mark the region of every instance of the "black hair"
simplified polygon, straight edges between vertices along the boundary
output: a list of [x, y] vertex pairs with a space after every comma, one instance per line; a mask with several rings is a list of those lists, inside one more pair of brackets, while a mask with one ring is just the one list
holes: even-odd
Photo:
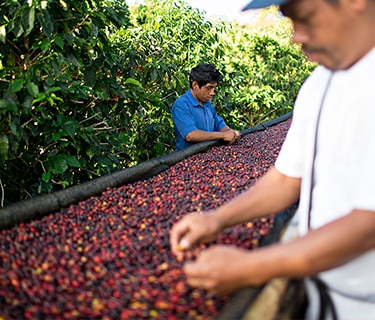
[[220, 73], [213, 64], [206, 64], [200, 63], [202, 64], [199, 64], [191, 70], [189, 78], [190, 85], [191, 89], [192, 87], [193, 80], [197, 82], [200, 88], [208, 83], [219, 83], [221, 77]]

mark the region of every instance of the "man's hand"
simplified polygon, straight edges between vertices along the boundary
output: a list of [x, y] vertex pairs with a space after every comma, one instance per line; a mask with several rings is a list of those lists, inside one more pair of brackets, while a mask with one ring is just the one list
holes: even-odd
[[240, 139], [241, 135], [240, 131], [236, 130], [228, 129], [230, 130], [222, 131], [220, 132], [224, 133], [224, 137], [222, 139], [230, 144], [234, 143]]
[[219, 296], [227, 295], [247, 286], [248, 281], [252, 272], [251, 270], [246, 270], [246, 267], [243, 262], [249, 253], [247, 251], [230, 246], [215, 245], [200, 253], [196, 261], [184, 263], [184, 269], [187, 279], [187, 283], [193, 287], [201, 288], [207, 290], [212, 294]]
[[185, 263], [184, 270], [189, 285], [207, 290], [214, 295], [226, 295], [248, 286], [259, 286], [274, 278], [285, 277], [295, 278], [314, 275], [343, 265], [364, 253], [375, 248], [375, 211], [354, 210], [353, 212], [316, 229], [312, 230], [305, 235], [285, 243], [281, 242], [253, 250], [247, 251], [230, 246], [215, 245], [201, 252], [195, 261]]
[[184, 251], [192, 249], [194, 245], [201, 243], [208, 243], [212, 241], [216, 240], [219, 234], [222, 230], [221, 223], [216, 215], [210, 212], [198, 214], [193, 213], [186, 216], [173, 226], [170, 239], [171, 249], [174, 254], [179, 255]]

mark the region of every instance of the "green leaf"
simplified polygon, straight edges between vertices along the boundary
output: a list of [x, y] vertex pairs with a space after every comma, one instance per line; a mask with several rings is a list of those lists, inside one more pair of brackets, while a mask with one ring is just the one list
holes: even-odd
[[53, 87], [49, 88], [45, 91], [47, 95], [48, 94], [55, 92], [60, 91], [61, 91], [61, 88], [59, 87]]
[[51, 162], [52, 167], [56, 170], [57, 173], [63, 174], [68, 168], [67, 160], [67, 156], [65, 155], [59, 155], [54, 158], [50, 160]]
[[43, 181], [47, 183], [48, 182], [50, 181], [51, 176], [51, 172], [49, 171], [44, 173], [43, 172], [42, 179]]
[[39, 93], [39, 91], [38, 87], [35, 83], [31, 82], [28, 82], [26, 85], [28, 92], [32, 97], [36, 97]]
[[74, 137], [78, 127], [79, 127], [79, 123], [76, 120], [67, 118], [65, 119], [65, 123], [62, 125], [63, 127], [72, 139], [74, 139]]
[[12, 92], [15, 93], [21, 90], [22, 89], [24, 84], [25, 84], [25, 80], [23, 79], [19, 79], [12, 82]]
[[75, 158], [77, 157], [71, 156], [67, 156], [67, 161], [69, 166], [76, 167], [81, 167], [81, 166], [80, 162]]
[[87, 156], [91, 159], [95, 154], [94, 150], [90, 147], [86, 150], [86, 152]]
[[35, 16], [35, 8], [33, 7], [29, 7], [24, 10], [23, 10], [21, 14], [22, 24], [24, 28], [26, 35], [30, 33], [30, 31], [34, 28]]
[[133, 78], [127, 78], [125, 82], [125, 84], [129, 84], [134, 85], [141, 88], [143, 87], [142, 84], [142, 83], [137, 80]]
[[36, 103], [41, 101], [45, 101], [47, 97], [47, 95], [46, 94], [42, 92], [43, 93], [39, 93], [36, 99], [33, 100], [33, 103]]
[[12, 29], [14, 33], [16, 38], [18, 38], [24, 33], [24, 29], [21, 22], [19, 20], [15, 20], [17, 21], [14, 21], [12, 27], [11, 25], [11, 29]]
[[[45, 82], [48, 86], [52, 86], [57, 82], [53, 79], [48, 77], [45, 81]], [[60, 71], [59, 73], [61, 73]]]
[[62, 37], [60, 36], [55, 36], [54, 39], [54, 41], [58, 47], [59, 46], [62, 50], [64, 47], [64, 41]]
[[44, 9], [43, 9], [41, 13], [38, 16], [39, 23], [41, 24], [43, 32], [49, 40], [53, 32], [53, 21], [48, 11]]
[[81, 131], [83, 130], [79, 130], [77, 133], [79, 137], [81, 137], [86, 143], [90, 144], [90, 140], [88, 139], [88, 135], [84, 132]]
[[43, 40], [39, 42], [39, 46], [42, 51], [45, 52], [49, 49], [50, 45], [51, 44], [49, 39], [48, 38], [44, 38]]
[[61, 137], [62, 136], [60, 131], [58, 132], [57, 132], [52, 136], [51, 140], [54, 141], [58, 141]]
[[68, 57], [69, 62], [75, 66], [79, 68], [83, 67], [82, 66], [81, 64], [74, 55], [75, 54], [70, 54]]

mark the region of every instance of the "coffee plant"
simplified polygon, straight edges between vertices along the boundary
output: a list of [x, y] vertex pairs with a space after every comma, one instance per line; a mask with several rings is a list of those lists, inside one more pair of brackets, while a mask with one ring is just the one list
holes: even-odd
[[[194, 155], [172, 166], [168, 169], [148, 179], [107, 190], [98, 196], [92, 197], [35, 221], [24, 223], [0, 232], [0, 319], [210, 319], [215, 318], [229, 301], [230, 297], [217, 298], [203, 290], [193, 289], [187, 285], [182, 270], [183, 261], [172, 255], [169, 245], [169, 232], [173, 224], [185, 214], [194, 211], [201, 213], [205, 210], [214, 209], [249, 188], [273, 165], [290, 124], [290, 119], [265, 130], [245, 135], [237, 144], [214, 147], [206, 152]], [[274, 219], [273, 215], [263, 219], [256, 219], [228, 229], [219, 236], [218, 243], [234, 245], [250, 250], [259, 246], [261, 239], [270, 232]]]
[[171, 108], [174, 100], [188, 88], [187, 76], [191, 68], [201, 61], [216, 64], [224, 76], [213, 102], [230, 127], [241, 130], [290, 111], [298, 88], [312, 68], [297, 48], [284, 39], [291, 36], [288, 28], [281, 24], [280, 29], [285, 30], [281, 41], [279, 35], [259, 33], [245, 27], [225, 22], [207, 20], [203, 12], [193, 8], [181, 0], [146, 1], [144, 5], [129, 8], [123, 0], [87, 0], [81, 1], [63, 0], [3, 0], [0, 5], [0, 207], [45, 193], [51, 193], [174, 151], [175, 147]]
[[[113, 145], [125, 144], [128, 138], [120, 129], [112, 126], [112, 120], [106, 117], [110, 110], [109, 104], [117, 92], [123, 92], [124, 88], [120, 88], [116, 81], [117, 70], [115, 53], [107, 36], [117, 28], [129, 25], [129, 12], [127, 6], [117, 1], [77, 1], [39, 0], [27, 1], [7, 0], [0, 3], [0, 125], [1, 165], [0, 174], [2, 190], [2, 198], [9, 202], [25, 199], [37, 194], [51, 192], [113, 170], [120, 162], [114, 154]], [[125, 88], [132, 88], [132, 84], [124, 84]]]

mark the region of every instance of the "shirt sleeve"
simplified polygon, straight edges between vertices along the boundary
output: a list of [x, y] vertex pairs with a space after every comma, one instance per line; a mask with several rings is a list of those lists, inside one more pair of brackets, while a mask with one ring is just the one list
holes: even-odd
[[220, 131], [226, 124], [224, 120], [221, 116], [219, 116], [211, 103], [210, 102], [210, 107], [213, 114], [214, 120], [214, 131]]
[[321, 71], [317, 69], [319, 73], [315, 71], [305, 82], [300, 89], [293, 110], [293, 116], [292, 123], [275, 164], [276, 168], [285, 175], [296, 178], [303, 178], [305, 167], [309, 165], [313, 155], [313, 146], [317, 113], [320, 104], [320, 100], [325, 88], [325, 83], [324, 79], [327, 79], [326, 74], [320, 75]]
[[361, 124], [353, 134], [355, 136], [362, 137], [357, 139], [357, 142], [353, 149], [359, 148], [357, 150], [353, 150], [357, 155], [348, 174], [347, 179], [351, 177], [351, 181], [353, 202], [353, 209], [368, 210], [375, 211], [375, 151], [375, 127], [371, 119], [374, 119], [375, 111], [373, 111], [373, 104], [366, 102], [369, 104], [368, 108], [371, 111], [367, 112], [365, 111], [361, 116], [368, 121], [362, 121]]
[[187, 105], [185, 106], [183, 102], [176, 100], [175, 104], [173, 105], [172, 112], [172, 116], [175, 128], [183, 138], [185, 138], [187, 134], [197, 129], [195, 121], [193, 115], [188, 111], [187, 110], [189, 109]]
[[367, 210], [371, 211], [375, 211], [375, 198], [374, 194], [375, 186], [375, 177], [374, 162], [369, 163], [368, 159], [375, 161], [373, 153], [366, 161], [366, 164], [359, 164], [358, 168], [362, 168], [363, 171], [358, 180], [357, 188], [354, 192], [353, 197], [353, 209]]
[[302, 144], [304, 133], [303, 129], [298, 120], [298, 116], [294, 112], [293, 116], [292, 123], [289, 129], [285, 140], [278, 156], [275, 163], [275, 167], [282, 173], [288, 176], [296, 178], [301, 178], [303, 174], [303, 144]]

